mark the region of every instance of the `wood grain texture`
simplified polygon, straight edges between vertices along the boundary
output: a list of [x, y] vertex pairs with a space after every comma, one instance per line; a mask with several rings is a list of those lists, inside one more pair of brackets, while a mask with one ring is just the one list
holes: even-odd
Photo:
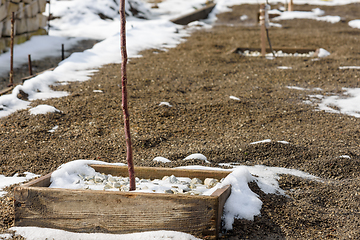
[[[219, 189], [210, 196], [200, 196], [164, 194], [158, 193], [121, 192], [86, 190], [80, 190], [47, 188], [50, 184], [51, 173], [18, 187], [14, 190], [15, 226], [34, 226], [61, 229], [74, 232], [128, 233], [135, 232], [161, 230], [169, 230], [185, 232], [209, 239], [217, 239], [221, 226], [221, 219], [223, 206], [230, 193], [230, 186]], [[137, 167], [135, 169], [147, 178], [154, 178], [153, 175], [160, 176], [163, 172], [192, 177], [199, 175], [199, 170], [193, 170]], [[106, 174], [123, 171], [127, 173], [127, 167], [103, 165], [96, 165], [95, 169]], [[204, 178], [214, 174], [214, 171], [201, 171]], [[229, 172], [220, 173], [221, 177]]]
[[[219, 180], [226, 177], [231, 171], [215, 171], [205, 170], [207, 171], [202, 170], [186, 169], [168, 168], [146, 167], [135, 167], [135, 173], [136, 177], [143, 178], [157, 179], [161, 179], [165, 176], [169, 176], [174, 175], [177, 177], [187, 177], [192, 178], [197, 177], [203, 181], [207, 178], [214, 178]], [[127, 170], [127, 166], [103, 165], [91, 165], [97, 172], [101, 172], [106, 174], [110, 174], [114, 176], [127, 176], [128, 174]]]
[[209, 5], [205, 7], [188, 14], [179, 17], [171, 20], [173, 23], [182, 25], [186, 25], [191, 22], [202, 19], [206, 19], [209, 13], [212, 11], [216, 4], [209, 4]]
[[220, 232], [224, 205], [225, 205], [226, 201], [230, 195], [231, 193], [231, 186], [229, 185], [226, 186], [220, 189], [218, 189], [210, 196], [218, 196], [218, 206], [216, 218], [217, 222], [216, 223], [217, 227], [216, 228], [216, 234], [214, 235], [218, 236]]

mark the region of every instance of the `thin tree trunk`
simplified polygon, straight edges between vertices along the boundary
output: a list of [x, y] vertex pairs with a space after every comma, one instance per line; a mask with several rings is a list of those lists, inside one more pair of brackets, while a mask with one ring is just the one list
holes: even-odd
[[136, 190], [135, 179], [134, 166], [133, 161], [132, 146], [131, 142], [130, 125], [128, 108], [127, 99], [127, 77], [126, 68], [127, 62], [126, 39], [126, 27], [125, 4], [125, 0], [121, 0], [120, 3], [119, 14], [120, 12], [120, 42], [122, 61], [121, 65], [122, 85], [122, 105], [124, 120], [124, 126], [126, 142], [127, 154], [127, 161], [129, 174], [130, 184], [130, 191]]

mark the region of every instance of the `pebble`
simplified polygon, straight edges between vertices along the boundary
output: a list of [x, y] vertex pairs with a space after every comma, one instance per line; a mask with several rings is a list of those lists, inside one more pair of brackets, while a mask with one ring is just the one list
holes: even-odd
[[202, 184], [202, 181], [198, 178], [193, 178], [191, 181], [192, 184]]
[[206, 185], [206, 188], [210, 189], [211, 188], [216, 186], [216, 185], [219, 181], [216, 179], [210, 178], [206, 178], [204, 182], [204, 185]]
[[[173, 194], [177, 194], [200, 195], [207, 190], [216, 186], [220, 182], [216, 179], [212, 178], [206, 178], [203, 183], [201, 179], [197, 178], [191, 178], [177, 177], [172, 175], [170, 176], [164, 176], [161, 180], [157, 179], [152, 181], [149, 179], [140, 179], [137, 177], [135, 178], [137, 189], [136, 187], [136, 191], [147, 192], [151, 192]], [[83, 189], [103, 190], [120, 191], [129, 191], [129, 177], [119, 177], [115, 176], [97, 173], [92, 176], [86, 176], [79, 174], [79, 179], [75, 180], [73, 184], [82, 185]]]

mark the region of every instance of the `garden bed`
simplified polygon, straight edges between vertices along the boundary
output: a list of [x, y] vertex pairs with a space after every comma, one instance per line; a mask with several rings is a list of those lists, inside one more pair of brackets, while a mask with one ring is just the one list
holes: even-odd
[[[51, 181], [51, 173], [14, 189], [15, 201], [15, 226], [34, 226], [61, 229], [76, 232], [130, 233], [142, 231], [165, 230], [171, 230], [185, 232], [211, 239], [217, 239], [221, 225], [221, 218], [224, 204], [231, 190], [229, 185], [214, 191], [210, 196], [156, 193], [109, 191], [49, 188]], [[169, 175], [192, 178], [196, 177], [202, 180], [209, 177], [222, 179], [230, 172], [160, 168], [136, 167], [135, 171], [138, 177], [154, 179]], [[115, 176], [127, 175], [127, 166], [91, 165], [98, 172]]]
[[[302, 48], [274, 48], [271, 50], [270, 48], [266, 48], [266, 56], [273, 56], [274, 53], [276, 57], [315, 57], [317, 56], [319, 51], [318, 49]], [[239, 47], [232, 51], [235, 53], [237, 53], [243, 56], [250, 57], [256, 57], [261, 56], [261, 48], [245, 48]]]

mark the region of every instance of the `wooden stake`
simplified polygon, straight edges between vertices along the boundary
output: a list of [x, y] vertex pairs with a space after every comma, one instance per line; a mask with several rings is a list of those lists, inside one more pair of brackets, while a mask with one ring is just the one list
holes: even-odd
[[47, 2], [49, 5], [49, 9], [48, 24], [47, 28], [48, 26], [48, 33], [49, 35], [50, 25], [51, 16], [50, 5], [50, 0], [47, 0]]
[[260, 7], [260, 22], [261, 40], [261, 53], [262, 57], [265, 57], [266, 53], [266, 34], [265, 17], [265, 4], [261, 4]]
[[14, 20], [15, 22], [14, 16], [14, 12], [12, 12], [11, 23], [11, 35], [10, 52], [10, 70], [9, 87], [13, 86], [14, 85], [13, 80], [14, 76], [13, 75], [13, 57], [14, 41]]
[[29, 76], [32, 76], [33, 74], [32, 69], [31, 56], [29, 53], [28, 58], [28, 62]]
[[126, 143], [127, 153], [127, 160], [129, 176], [130, 184], [130, 191], [136, 190], [135, 177], [133, 159], [131, 139], [130, 128], [129, 114], [128, 110], [127, 97], [127, 76], [126, 69], [128, 58], [127, 60], [126, 41], [126, 25], [125, 4], [125, 0], [121, 0], [119, 9], [120, 17], [120, 44], [122, 60], [121, 66], [122, 84], [122, 105], [124, 121], [124, 126]]
[[288, 11], [293, 11], [293, 0], [289, 0], [288, 9]]
[[64, 44], [62, 44], [62, 51], [61, 49], [62, 55], [62, 60], [66, 59], [65, 58], [64, 49]]

